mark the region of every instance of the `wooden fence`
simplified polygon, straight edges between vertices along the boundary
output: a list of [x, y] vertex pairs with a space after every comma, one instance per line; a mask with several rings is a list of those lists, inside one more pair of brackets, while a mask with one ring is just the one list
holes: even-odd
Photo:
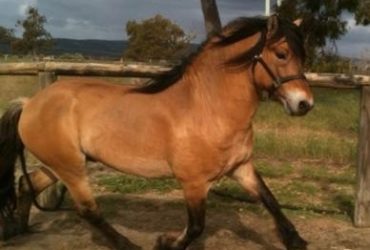
[[[359, 227], [370, 227], [370, 76], [362, 75], [328, 74], [307, 73], [306, 76], [311, 86], [316, 87], [339, 88], [357, 88], [361, 89], [360, 121], [357, 176], [356, 199], [355, 203], [354, 224]], [[172, 68], [169, 66], [164, 66], [141, 64], [124, 64], [120, 63], [114, 64], [90, 63], [41, 62], [39, 63], [4, 63], [0, 64], [0, 75], [38, 75], [40, 88], [43, 88], [55, 81], [58, 75], [91, 76], [109, 76], [132, 77], [154, 77], [165, 73]]]
[[[0, 75], [38, 75], [40, 86], [43, 87], [45, 83], [54, 79], [56, 75], [90, 76], [105, 76], [128, 77], [138, 77], [143, 78], [154, 77], [165, 73], [171, 69], [171, 66], [152, 65], [140, 63], [132, 63], [128, 64], [118, 63], [82, 63], [60, 62], [42, 62], [38, 63], [0, 63]], [[319, 87], [340, 88], [361, 88], [365, 86], [370, 86], [370, 76], [364, 75], [331, 74], [330, 74], [306, 73], [306, 76], [311, 86]]]

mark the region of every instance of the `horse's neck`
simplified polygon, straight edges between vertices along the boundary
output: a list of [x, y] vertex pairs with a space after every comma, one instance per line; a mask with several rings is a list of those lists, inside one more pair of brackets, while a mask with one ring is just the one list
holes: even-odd
[[192, 100], [194, 107], [200, 110], [205, 119], [208, 117], [213, 122], [218, 118], [220, 122], [237, 129], [244, 126], [249, 126], [252, 118], [257, 108], [258, 102], [258, 95], [249, 75], [246, 71], [233, 72], [220, 65], [215, 64], [215, 58], [210, 57], [194, 63], [187, 71], [184, 76], [182, 81], [186, 81], [186, 84], [189, 86]]

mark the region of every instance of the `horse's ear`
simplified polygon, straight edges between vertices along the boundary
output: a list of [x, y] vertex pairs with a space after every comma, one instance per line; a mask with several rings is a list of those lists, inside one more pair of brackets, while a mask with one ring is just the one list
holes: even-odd
[[303, 20], [302, 18], [299, 18], [294, 21], [292, 22], [298, 27], [302, 24]]
[[279, 26], [279, 22], [278, 17], [276, 14], [274, 14], [270, 16], [267, 21], [267, 37], [269, 38], [273, 37], [278, 30]]

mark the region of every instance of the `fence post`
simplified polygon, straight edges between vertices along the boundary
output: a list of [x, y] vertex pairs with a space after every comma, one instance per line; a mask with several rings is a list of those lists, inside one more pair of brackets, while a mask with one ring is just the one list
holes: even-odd
[[39, 81], [39, 85], [40, 89], [42, 89], [46, 87], [56, 81], [57, 79], [55, 72], [40, 71], [38, 74]]
[[363, 86], [362, 88], [360, 110], [360, 117], [358, 157], [357, 180], [356, 196], [354, 218], [354, 222], [355, 226], [362, 227], [366, 227], [370, 226], [370, 86]]

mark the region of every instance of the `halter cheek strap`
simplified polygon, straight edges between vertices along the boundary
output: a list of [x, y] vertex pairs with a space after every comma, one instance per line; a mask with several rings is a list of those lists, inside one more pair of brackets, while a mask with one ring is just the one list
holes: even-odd
[[271, 69], [266, 63], [263, 59], [261, 55], [260, 54], [254, 56], [254, 63], [253, 67], [255, 67], [257, 63], [260, 63], [262, 66], [272, 79], [272, 83], [271, 86], [273, 86], [273, 90], [275, 90], [281, 86], [281, 85], [290, 81], [299, 79], [304, 80], [306, 80], [306, 78], [304, 74], [302, 73], [295, 75], [290, 75], [282, 77], [278, 76], [275, 75]]

